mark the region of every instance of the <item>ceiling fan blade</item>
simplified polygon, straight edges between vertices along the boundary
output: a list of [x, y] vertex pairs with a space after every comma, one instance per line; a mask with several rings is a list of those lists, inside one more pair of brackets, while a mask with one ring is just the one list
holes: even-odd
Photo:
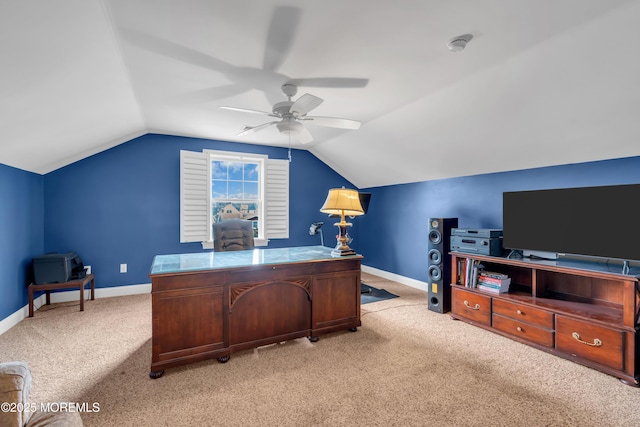
[[354, 120], [339, 118], [328, 117], [312, 116], [306, 116], [299, 119], [301, 120], [310, 121], [310, 124], [329, 127], [345, 129], [356, 130], [360, 128], [361, 122]]
[[203, 103], [226, 98], [239, 94], [245, 91], [245, 88], [235, 84], [230, 84], [221, 86], [205, 88], [192, 91], [175, 97], [186, 102], [193, 103]]
[[290, 106], [290, 112], [296, 116], [302, 116], [306, 114], [320, 105], [323, 101], [322, 99], [313, 95], [307, 93], [303, 95]]
[[290, 79], [287, 83], [293, 84], [299, 86], [331, 88], [359, 88], [368, 86], [369, 79], [363, 78], [352, 78], [330, 77], [319, 77], [317, 78], [312, 78]]
[[248, 67], [239, 67], [210, 55], [186, 46], [149, 34], [125, 27], [118, 27], [118, 32], [121, 37], [133, 45], [150, 52], [192, 65], [224, 74], [236, 87], [236, 93], [246, 92], [254, 88], [252, 81], [255, 76], [264, 74], [264, 70]]
[[119, 31], [122, 37], [134, 45], [160, 55], [178, 60], [207, 69], [223, 73], [231, 73], [238, 68], [224, 61], [183, 45], [129, 28], [123, 27], [119, 27]]
[[244, 127], [243, 131], [237, 134], [236, 136], [243, 136], [248, 134], [257, 132], [272, 125], [279, 123], [278, 121], [271, 121], [273, 122], [268, 122], [254, 127], [246, 126]]
[[220, 109], [250, 113], [256, 114], [267, 115], [277, 117], [272, 114], [273, 113], [258, 110], [248, 109], [236, 107], [224, 106], [219, 106]]
[[271, 71], [277, 70], [285, 60], [290, 50], [294, 40], [300, 20], [302, 9], [290, 6], [279, 6], [274, 9], [268, 31], [263, 62], [263, 69]]

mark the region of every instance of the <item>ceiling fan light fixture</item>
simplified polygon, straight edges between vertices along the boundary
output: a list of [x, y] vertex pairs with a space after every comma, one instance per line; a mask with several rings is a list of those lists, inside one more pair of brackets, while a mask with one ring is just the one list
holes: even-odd
[[280, 133], [288, 133], [292, 131], [291, 126], [291, 121], [284, 119], [278, 123], [277, 122], [276, 127]]
[[470, 34], [466, 34], [459, 36], [455, 37], [449, 41], [447, 45], [448, 49], [452, 52], [459, 52], [465, 49], [467, 43], [474, 37]]
[[286, 117], [281, 121], [276, 124], [276, 126], [280, 133], [295, 133], [300, 131], [300, 128], [304, 126], [298, 122], [294, 119]]

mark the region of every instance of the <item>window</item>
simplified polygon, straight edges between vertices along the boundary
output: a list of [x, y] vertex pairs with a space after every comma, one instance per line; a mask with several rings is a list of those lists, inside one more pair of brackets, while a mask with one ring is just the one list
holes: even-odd
[[253, 221], [254, 238], [259, 238], [261, 234], [262, 201], [260, 186], [261, 171], [264, 167], [261, 160], [248, 160], [242, 161], [230, 160], [211, 154], [211, 170], [212, 206], [213, 224], [231, 218], [238, 218]]
[[206, 150], [202, 152], [181, 151], [181, 199], [180, 242], [202, 241], [204, 248], [212, 248], [212, 229], [211, 224], [229, 218], [241, 218], [253, 221], [255, 242], [257, 246], [265, 246], [270, 238], [288, 238], [288, 185], [289, 165], [287, 160], [272, 160], [268, 156]]

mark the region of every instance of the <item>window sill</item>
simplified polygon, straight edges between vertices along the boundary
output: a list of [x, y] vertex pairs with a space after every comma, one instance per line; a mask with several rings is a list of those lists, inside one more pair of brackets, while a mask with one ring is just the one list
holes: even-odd
[[268, 246], [269, 239], [260, 239], [256, 238], [255, 240], [254, 238], [254, 245], [257, 246]]

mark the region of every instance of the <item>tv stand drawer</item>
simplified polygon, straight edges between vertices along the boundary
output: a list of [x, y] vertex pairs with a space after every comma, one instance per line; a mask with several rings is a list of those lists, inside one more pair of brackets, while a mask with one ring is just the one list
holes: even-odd
[[491, 298], [487, 296], [457, 288], [452, 288], [452, 311], [453, 313], [469, 320], [489, 326], [491, 325]]
[[556, 349], [568, 354], [602, 364], [617, 370], [623, 370], [623, 331], [607, 328], [587, 322], [558, 315], [556, 317]]
[[527, 323], [548, 329], [553, 329], [553, 313], [530, 306], [500, 299], [494, 297], [493, 304], [493, 312], [518, 321]]
[[[493, 328], [511, 335], [520, 339], [523, 339], [546, 347], [553, 348], [554, 344], [554, 334], [553, 330], [543, 328], [494, 313], [492, 319]], [[495, 299], [494, 304], [497, 302]]]

